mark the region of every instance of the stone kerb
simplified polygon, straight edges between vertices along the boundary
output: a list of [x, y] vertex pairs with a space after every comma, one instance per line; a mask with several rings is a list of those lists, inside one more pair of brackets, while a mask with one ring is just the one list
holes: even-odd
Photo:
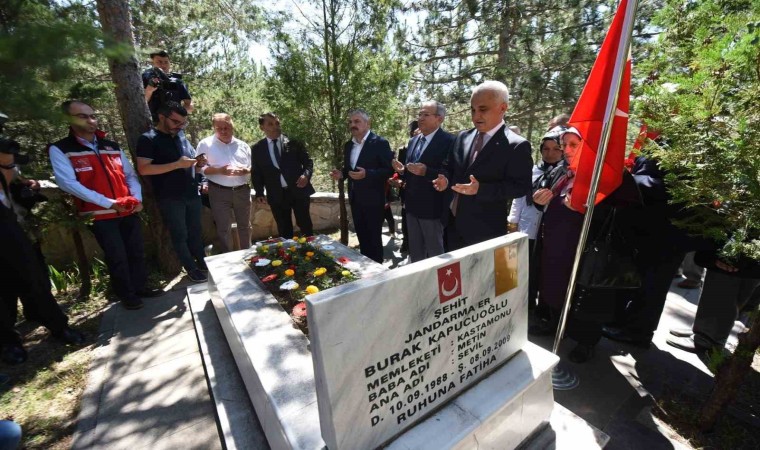
[[[75, 252], [74, 245], [68, 230], [61, 226], [51, 226], [48, 231], [42, 243], [42, 250], [48, 263], [60, 267], [68, 266], [75, 262]], [[312, 194], [310, 211], [315, 231], [332, 231], [339, 228], [339, 207], [338, 194], [322, 192]], [[269, 206], [253, 202], [251, 212], [252, 240], [258, 240], [277, 235], [277, 228]], [[202, 208], [202, 221], [204, 244], [212, 244], [215, 238], [215, 226], [209, 208]], [[92, 234], [88, 232], [82, 235], [87, 256], [91, 258], [96, 256], [102, 258], [102, 253]], [[64, 194], [53, 182], [43, 180], [43, 186], [42, 193], [50, 199]], [[347, 207], [350, 221], [350, 207]]]
[[307, 297], [309, 325], [322, 436], [330, 450], [378, 448], [445, 405], [450, 400], [495, 370], [527, 344], [528, 253], [526, 236], [513, 234], [384, 273]]

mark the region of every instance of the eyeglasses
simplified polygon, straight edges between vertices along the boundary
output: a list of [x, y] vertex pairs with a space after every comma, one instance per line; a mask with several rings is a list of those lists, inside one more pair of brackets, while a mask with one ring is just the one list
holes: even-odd
[[419, 118], [425, 118], [431, 116], [439, 116], [439, 114], [423, 112], [419, 112], [417, 116]]
[[177, 127], [184, 128], [188, 125], [188, 120], [177, 120], [170, 117], [166, 117], [166, 119], [170, 121], [173, 125]]
[[98, 118], [97, 114], [88, 114], [80, 113], [78, 114], [71, 114], [71, 116], [86, 120], [88, 119], [97, 120]]

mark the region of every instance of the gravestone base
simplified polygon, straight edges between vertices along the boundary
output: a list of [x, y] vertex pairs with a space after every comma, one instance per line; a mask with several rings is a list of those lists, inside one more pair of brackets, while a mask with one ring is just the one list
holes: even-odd
[[[242, 259], [250, 252], [246, 250], [206, 258], [209, 270], [208, 292], [240, 375], [270, 447], [276, 449], [325, 449], [321, 432], [313, 364], [308, 338], [293, 326], [289, 317], [259, 282]], [[497, 449], [515, 448], [548, 423], [554, 406], [550, 372], [559, 360], [556, 356], [530, 343], [526, 344], [504, 364], [432, 414], [388, 443], [388, 449], [492, 448]], [[336, 243], [335, 256], [346, 256], [362, 265], [361, 276], [368, 277], [385, 269], [351, 250]]]

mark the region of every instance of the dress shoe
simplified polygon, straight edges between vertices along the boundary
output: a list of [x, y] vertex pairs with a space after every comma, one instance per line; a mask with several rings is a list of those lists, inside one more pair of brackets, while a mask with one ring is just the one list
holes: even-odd
[[692, 335], [687, 337], [671, 337], [666, 340], [667, 344], [679, 349], [685, 351], [692, 353], [701, 354], [707, 353], [712, 348], [706, 347], [694, 341], [694, 336]]
[[568, 356], [569, 360], [575, 363], [581, 364], [586, 362], [593, 357], [594, 353], [594, 346], [578, 343]]
[[141, 309], [144, 305], [142, 301], [139, 297], [132, 297], [134, 298], [122, 299], [121, 302], [122, 306], [126, 309], [131, 310], [136, 310]]
[[67, 344], [82, 345], [84, 344], [86, 340], [84, 334], [67, 326], [62, 330], [52, 334], [58, 340]]
[[680, 282], [676, 284], [679, 288], [688, 289], [696, 289], [701, 287], [701, 282], [697, 280], [685, 279]]
[[199, 269], [193, 269], [195, 270], [190, 270], [187, 274], [188, 278], [192, 281], [197, 283], [206, 282], [208, 279], [204, 272]]
[[602, 329], [602, 335], [611, 340], [627, 344], [646, 349], [650, 348], [651, 343], [651, 339], [642, 336], [636, 335], [623, 328], [608, 327], [604, 326]]
[[21, 344], [15, 343], [11, 343], [9, 344], [3, 344], [1, 352], [1, 358], [3, 362], [14, 365], [24, 363], [27, 359], [27, 353]]
[[669, 333], [674, 336], [679, 337], [689, 337], [693, 336], [693, 329], [691, 328], [674, 328], [670, 330], [669, 329]]
[[146, 288], [137, 292], [136, 293], [137, 296], [143, 298], [150, 298], [159, 297], [167, 293], [163, 290], [158, 288]]

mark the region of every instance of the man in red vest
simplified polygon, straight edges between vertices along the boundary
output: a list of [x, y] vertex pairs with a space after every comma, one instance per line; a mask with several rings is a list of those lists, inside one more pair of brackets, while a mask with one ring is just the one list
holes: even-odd
[[93, 217], [91, 229], [103, 251], [110, 275], [113, 290], [126, 309], [140, 309], [144, 305], [140, 297], [153, 297], [163, 294], [162, 290], [145, 288], [147, 274], [145, 265], [141, 224], [137, 213], [143, 209], [140, 184], [134, 168], [116, 142], [105, 139], [105, 134], [97, 128], [97, 117], [92, 107], [82, 101], [73, 100], [62, 103], [63, 113], [68, 116], [70, 127], [69, 136], [50, 145], [49, 152], [56, 182], [61, 189], [74, 197], [79, 214]]

